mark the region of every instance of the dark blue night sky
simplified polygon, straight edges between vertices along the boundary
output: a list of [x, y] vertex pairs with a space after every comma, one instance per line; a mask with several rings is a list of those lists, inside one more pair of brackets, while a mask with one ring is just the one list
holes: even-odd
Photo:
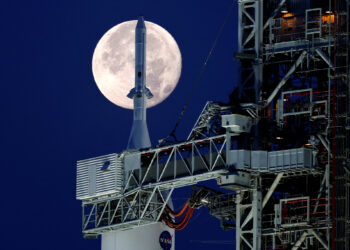
[[[124, 21], [135, 19], [141, 14], [148, 20], [168, 29], [177, 42], [182, 54], [183, 64], [182, 73], [178, 86], [168, 99], [159, 105], [148, 110], [148, 125], [153, 145], [170, 133], [198, 75], [232, 1], [199, 1], [179, 0], [175, 1], [109, 0], [91, 1], [44, 0], [22, 1], [2, 1], [0, 18], [1, 36], [1, 72], [0, 76], [1, 90], [0, 106], [1, 184], [2, 195], [0, 208], [1, 228], [1, 250], [46, 250], [71, 249], [100, 250], [100, 240], [84, 240], [81, 233], [81, 203], [75, 200], [75, 161], [110, 153], [123, 151], [126, 147], [132, 121], [132, 111], [123, 109], [112, 104], [100, 93], [94, 82], [91, 69], [91, 61], [94, 48], [103, 34], [113, 26]], [[237, 8], [236, 4], [196, 90], [177, 132], [178, 139], [185, 139], [207, 100], [226, 102], [237, 81], [237, 64], [232, 57], [237, 48]], [[209, 216], [206, 207], [195, 211], [188, 228], [176, 234], [176, 249], [234, 249], [235, 231], [224, 232], [220, 227], [218, 219]], [[186, 201], [190, 188], [175, 192], [174, 200], [177, 207]]]

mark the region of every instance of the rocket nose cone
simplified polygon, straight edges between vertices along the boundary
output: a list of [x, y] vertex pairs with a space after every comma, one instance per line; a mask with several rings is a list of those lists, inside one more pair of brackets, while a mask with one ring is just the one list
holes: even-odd
[[143, 16], [139, 16], [138, 21], [136, 27], [138, 29], [145, 29], [146, 27], [145, 28], [144, 17]]

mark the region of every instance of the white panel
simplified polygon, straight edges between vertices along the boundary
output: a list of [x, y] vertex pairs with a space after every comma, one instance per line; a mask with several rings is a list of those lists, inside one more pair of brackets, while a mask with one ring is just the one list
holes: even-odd
[[226, 164], [229, 166], [233, 166], [236, 168], [234, 169], [239, 169], [250, 168], [251, 162], [251, 155], [250, 157], [251, 151], [247, 150], [227, 150], [226, 157]]
[[175, 232], [173, 229], [169, 229], [167, 226], [162, 223], [158, 222], [153, 224], [139, 227], [123, 231], [113, 231], [102, 234], [102, 250], [163, 250], [160, 245], [159, 240], [160, 236], [163, 231], [168, 231], [172, 237], [172, 243], [171, 250], [175, 250]]
[[[79, 161], [77, 163], [77, 179], [76, 194], [76, 198], [81, 200], [83, 199], [87, 199], [92, 197], [110, 193], [116, 193], [120, 192], [123, 186], [123, 163], [118, 154], [111, 154], [102, 156]], [[109, 167], [105, 170], [100, 170], [106, 162], [109, 162]]]
[[94, 165], [89, 165], [88, 168], [89, 173], [88, 182], [89, 180], [88, 185], [88, 194], [91, 195], [95, 195], [96, 191], [96, 169]]
[[222, 127], [223, 127], [230, 130], [232, 132], [239, 133], [246, 132], [250, 132], [251, 127], [252, 123], [251, 118], [249, 117], [237, 114], [232, 114], [228, 115], [222, 115]]
[[268, 162], [267, 151], [251, 151], [251, 168], [255, 170], [264, 171], [266, 171], [268, 168]]
[[136, 152], [138, 153], [125, 154], [124, 159], [124, 169], [126, 173], [130, 171], [135, 169], [139, 169], [141, 166], [141, 154], [140, 152]]
[[272, 171], [284, 171], [297, 169], [304, 168], [311, 168], [313, 163], [312, 162], [312, 150], [304, 148], [297, 148], [299, 149], [294, 149], [284, 150], [278, 151], [268, 152], [268, 158], [269, 170]]

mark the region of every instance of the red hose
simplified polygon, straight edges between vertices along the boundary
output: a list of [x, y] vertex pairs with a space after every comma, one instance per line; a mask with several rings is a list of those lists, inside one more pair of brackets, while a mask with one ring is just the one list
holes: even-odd
[[187, 211], [185, 215], [181, 220], [181, 221], [177, 223], [172, 223], [174, 222], [167, 220], [169, 219], [165, 219], [165, 221], [170, 227], [175, 228], [180, 227], [184, 224], [188, 217], [190, 213], [190, 209], [188, 210]]
[[178, 231], [184, 229], [187, 225], [188, 224], [190, 219], [192, 215], [194, 210], [193, 208], [189, 208], [186, 213], [185, 215], [179, 223], [174, 223], [164, 218], [164, 222], [170, 227]]
[[189, 215], [186, 222], [180, 227], [177, 227], [175, 230], [179, 231], [184, 229], [188, 224], [190, 219], [192, 216], [194, 210], [195, 209], [191, 208], [191, 212], [190, 210]]
[[172, 210], [170, 208], [167, 204], [166, 206], [166, 210], [171, 214], [176, 217], [178, 217], [182, 215], [188, 207], [189, 203], [189, 201], [187, 201], [182, 209], [177, 213], [176, 213]]

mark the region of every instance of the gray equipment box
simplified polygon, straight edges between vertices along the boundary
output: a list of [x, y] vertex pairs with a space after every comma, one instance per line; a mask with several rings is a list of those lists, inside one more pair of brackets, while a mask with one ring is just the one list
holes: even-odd
[[252, 120], [250, 117], [242, 115], [236, 114], [232, 114], [228, 115], [222, 115], [222, 126], [231, 132], [236, 133], [242, 133], [244, 132], [249, 133], [251, 129], [252, 124]]

